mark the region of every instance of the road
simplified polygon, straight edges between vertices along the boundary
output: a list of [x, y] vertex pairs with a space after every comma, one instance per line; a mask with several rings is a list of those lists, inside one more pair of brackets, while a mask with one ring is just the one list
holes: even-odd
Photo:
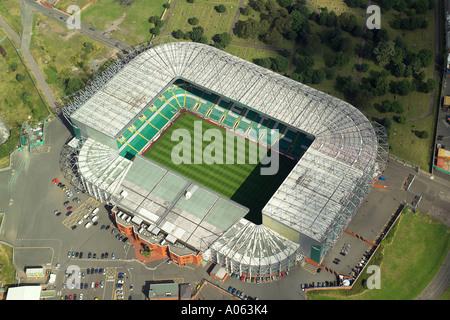
[[[85, 259], [77, 260], [82, 268], [86, 268], [93, 265], [107, 264], [110, 269], [123, 268], [129, 270], [129, 277], [144, 288], [149, 280], [180, 279], [185, 282], [196, 283], [202, 278], [208, 278], [206, 272], [207, 266], [193, 269], [158, 263], [146, 266], [133, 260], [133, 251], [115, 240], [111, 240], [111, 235], [95, 229], [70, 231], [61, 221], [66, 217], [57, 218], [53, 214], [53, 210], [62, 203], [65, 197], [50, 181], [55, 176], [61, 177], [59, 166], [59, 156], [62, 146], [71, 135], [61, 121], [51, 121], [46, 128], [46, 145], [48, 153], [29, 154], [25, 150], [15, 153], [12, 170], [0, 173], [0, 211], [7, 212], [0, 238], [15, 246], [16, 267], [22, 271], [24, 266], [40, 264], [53, 266], [58, 262], [65, 268], [74, 261], [66, 256], [67, 251], [78, 250], [111, 250], [112, 246], [120, 259], [113, 261], [92, 262]], [[406, 193], [399, 188], [409, 169], [389, 162], [386, 172], [391, 176], [390, 181], [396, 184], [387, 197], [383, 190], [373, 190], [348, 228], [372, 240], [378, 229], [375, 224], [367, 224], [365, 220], [370, 209], [378, 214], [376, 223], [382, 226], [383, 222], [380, 212], [385, 206], [380, 204], [389, 202], [390, 207], [387, 214], [401, 202]], [[290, 275], [278, 281], [259, 285], [243, 283], [233, 277], [226, 283], [251, 295], [266, 299], [306, 299], [305, 294], [298, 288], [301, 282], [333, 280], [333, 276], [325, 271], [314, 275], [299, 267], [292, 269]], [[413, 190], [424, 195], [424, 200], [420, 203], [419, 210], [437, 206], [448, 207], [449, 200], [448, 195], [449, 186], [447, 181], [436, 178], [432, 180], [429, 176], [421, 175], [412, 185]], [[436, 277], [419, 297], [421, 299], [436, 299], [448, 287], [449, 261], [448, 256]], [[332, 266], [331, 260], [340, 250], [341, 242], [353, 240], [352, 253], [349, 257], [349, 267], [360, 258], [367, 245], [355, 238], [349, 238], [344, 235], [333, 251], [329, 253], [324, 262]], [[111, 298], [112, 284], [108, 283], [102, 297], [106, 299]], [[16, 44], [22, 43], [17, 34], [13, 34], [8, 31]], [[58, 286], [62, 284], [64, 278], [61, 271], [57, 278]], [[138, 291], [133, 295], [137, 298], [143, 298], [143, 291]], [[108, 215], [103, 211], [102, 223], [107, 223]], [[36, 65], [32, 72], [41, 72]], [[344, 272], [347, 266], [341, 265]], [[4, 23], [0, 16], [0, 25]], [[361, 232], [363, 227], [367, 229]]]
[[[101, 31], [81, 22], [81, 29], [73, 29], [111, 48], [118, 49], [123, 50], [121, 51], [129, 52], [133, 50], [133, 47], [126, 43], [111, 36], [106, 32]], [[67, 22], [68, 16], [55, 9], [52, 9], [43, 5], [39, 2], [35, 2], [34, 0], [23, 0], [35, 11], [64, 25], [67, 26]]]
[[[26, 44], [21, 51], [24, 58], [28, 66], [30, 71], [34, 76], [37, 82], [38, 87], [41, 89], [48, 104], [51, 108], [55, 108], [57, 101], [52, 91], [47, 83], [43, 74], [41, 70], [33, 57], [29, 51]], [[22, 41], [20, 37], [6, 22], [0, 14], [0, 26], [3, 27], [8, 34], [12, 41], [14, 46], [18, 48], [22, 46]], [[32, 19], [32, 15], [26, 15]]]

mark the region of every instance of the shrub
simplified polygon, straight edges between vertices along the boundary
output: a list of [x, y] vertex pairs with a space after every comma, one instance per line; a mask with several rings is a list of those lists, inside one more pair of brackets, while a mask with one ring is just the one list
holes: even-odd
[[197, 17], [193, 17], [188, 19], [188, 23], [191, 25], [197, 25], [199, 23], [199, 19]]
[[215, 6], [214, 9], [219, 13], [224, 13], [226, 11], [226, 7], [222, 4], [221, 5]]
[[19, 73], [16, 75], [16, 79], [18, 82], [22, 82], [25, 78], [25, 76]]

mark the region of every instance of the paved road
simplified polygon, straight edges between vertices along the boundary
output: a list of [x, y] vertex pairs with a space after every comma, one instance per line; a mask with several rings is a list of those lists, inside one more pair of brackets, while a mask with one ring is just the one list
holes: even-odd
[[417, 300], [438, 300], [442, 295], [450, 286], [450, 252], [446, 258], [443, 264], [434, 278], [430, 284], [426, 288], [417, 298]]
[[[81, 22], [81, 29], [74, 29], [77, 31], [111, 48], [118, 49], [128, 52], [134, 48], [132, 46], [111, 36], [106, 32], [101, 31]], [[67, 22], [68, 16], [55, 9], [49, 8], [33, 0], [22, 0], [27, 2], [35, 11], [40, 13], [66, 26], [67, 26]]]

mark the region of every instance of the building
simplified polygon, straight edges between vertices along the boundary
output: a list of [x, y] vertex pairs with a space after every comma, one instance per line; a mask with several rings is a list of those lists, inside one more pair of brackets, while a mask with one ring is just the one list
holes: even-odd
[[10, 287], [7, 292], [6, 299], [7, 300], [41, 300], [42, 288], [39, 284], [34, 286], [26, 286]]
[[[66, 175], [72, 182], [98, 200], [110, 204], [119, 229], [132, 240], [179, 264], [193, 263], [197, 265], [204, 259], [221, 265], [228, 271], [251, 277], [278, 274], [295, 265], [301, 265], [310, 260], [320, 263], [326, 253], [330, 251], [352, 218], [384, 167], [388, 154], [387, 137], [383, 127], [369, 121], [362, 113], [348, 103], [210, 46], [189, 42], [169, 42], [135, 54], [108, 69], [68, 105], [64, 109], [64, 115], [73, 126], [76, 138], [68, 144], [61, 158]], [[243, 122], [239, 120], [226, 124], [226, 118], [219, 105], [223, 100], [231, 106], [226, 113], [243, 108], [259, 117], [261, 123], [268, 119], [285, 128], [279, 138], [280, 145], [290, 132], [304, 135], [309, 141], [308, 145], [299, 145], [303, 153], [295, 166], [262, 210], [262, 224], [256, 224], [244, 218], [248, 209], [145, 158], [141, 154], [163, 133], [185, 106], [176, 107], [175, 101], [188, 100], [190, 96], [180, 88], [180, 83], [185, 83], [217, 97], [216, 103], [209, 103], [209, 109], [201, 111], [202, 103], [189, 105], [190, 111], [234, 131]], [[167, 99], [160, 96], [169, 91], [174, 96]], [[248, 135], [247, 139], [260, 140]]]
[[45, 272], [43, 268], [26, 268], [25, 271], [27, 277], [36, 278], [40, 278], [45, 276]]
[[150, 287], [148, 296], [150, 300], [178, 300], [179, 294], [179, 287], [178, 283], [158, 283], [156, 284], [150, 284]]
[[216, 265], [210, 273], [210, 276], [214, 279], [219, 281], [223, 283], [226, 279], [228, 276], [228, 274], [225, 268], [224, 268], [220, 265]]

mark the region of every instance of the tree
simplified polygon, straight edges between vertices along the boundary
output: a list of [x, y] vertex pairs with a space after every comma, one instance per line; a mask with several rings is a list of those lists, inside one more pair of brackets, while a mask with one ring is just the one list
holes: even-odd
[[245, 15], [243, 16], [247, 16], [249, 15], [251, 11], [250, 10], [250, 6], [247, 5], [246, 7], [240, 8], [240, 14]]
[[190, 37], [191, 40], [195, 42], [201, 42], [202, 38], [204, 35], [204, 31], [203, 27], [199, 26], [198, 27], [194, 27], [192, 31], [189, 33]]
[[197, 17], [193, 17], [188, 19], [188, 23], [192, 25], [197, 25], [199, 23], [199, 19]]
[[334, 64], [338, 69], [340, 69], [348, 63], [350, 59], [348, 53], [344, 52], [338, 52], [335, 57]]
[[267, 69], [270, 69], [272, 65], [272, 62], [270, 58], [256, 58], [252, 61], [256, 64]]
[[353, 30], [357, 25], [356, 15], [346, 12], [344, 12], [338, 16], [337, 19], [338, 25], [345, 31], [349, 32], [349, 33], [353, 31]]
[[172, 36], [177, 39], [181, 39], [185, 37], [185, 33], [180, 29], [177, 30], [172, 32]]
[[66, 86], [65, 93], [68, 95], [75, 92], [79, 90], [84, 86], [84, 82], [81, 79], [77, 78], [71, 78], [67, 81]]
[[401, 63], [392, 68], [392, 74], [397, 77], [403, 77], [405, 74], [406, 69], [406, 65], [403, 63]]
[[271, 65], [272, 70], [276, 71], [277, 72], [285, 72], [287, 69], [289, 65], [289, 61], [285, 58], [281, 56], [277, 56], [276, 58], [272, 58], [272, 67]]
[[171, 4], [169, 3], [164, 3], [163, 6], [165, 9], [169, 9], [171, 6]]
[[280, 6], [285, 8], [291, 6], [293, 2], [293, 0], [277, 0], [277, 1]]
[[18, 82], [22, 82], [25, 78], [25, 76], [19, 73], [17, 73], [16, 78], [16, 79]]
[[425, 139], [429, 138], [429, 133], [426, 131], [424, 131], [414, 130], [414, 134], [419, 138], [421, 139]]
[[160, 34], [160, 28], [156, 27], [152, 28], [149, 30], [150, 33], [156, 36]]
[[229, 33], [225, 32], [224, 33], [218, 34], [217, 34], [213, 36], [214, 46], [220, 49], [223, 49], [229, 45], [231, 41], [231, 36]]
[[311, 77], [311, 83], [314, 84], [320, 84], [323, 80], [325, 78], [325, 74], [324, 70], [320, 69], [315, 69]]
[[390, 111], [396, 113], [403, 113], [404, 111], [403, 107], [400, 101], [396, 100], [395, 100], [391, 103], [390, 107]]
[[245, 20], [247, 21], [238, 20], [235, 25], [234, 29], [234, 33], [239, 37], [245, 39], [247, 39], [251, 37], [257, 37], [259, 34], [258, 24], [259, 24], [256, 20], [249, 18], [251, 19]]
[[373, 92], [375, 96], [382, 96], [386, 94], [388, 92], [389, 88], [389, 81], [388, 77], [383, 76], [379, 76], [375, 81], [375, 84]]
[[381, 42], [375, 47], [374, 52], [376, 60], [380, 63], [384, 63], [384, 64], [389, 62], [391, 57], [394, 55], [395, 51], [395, 43], [392, 41], [385, 41]]
[[390, 111], [391, 109], [391, 104], [389, 100], [383, 100], [381, 104], [380, 109], [379, 111], [383, 113], [386, 113]]
[[153, 24], [160, 20], [160, 17], [156, 15], [155, 16], [151, 16], [148, 21], [151, 23], [153, 23]]
[[214, 8], [218, 13], [222, 13], [226, 11], [226, 7], [222, 4], [221, 4], [217, 6], [214, 6]]
[[24, 103], [28, 106], [32, 106], [33, 98], [33, 96], [28, 92], [24, 92], [22, 95], [22, 99]]
[[301, 11], [295, 10], [290, 14], [289, 18], [292, 22], [292, 24], [291, 26], [293, 30], [297, 32], [301, 30], [303, 30], [302, 29], [304, 25], [307, 20], [307, 16], [303, 13]]
[[425, 67], [429, 67], [433, 62], [433, 52], [429, 49], [423, 49], [418, 52], [417, 56], [420, 60], [422, 62], [422, 66]]
[[422, 91], [425, 93], [429, 93], [433, 91], [434, 90], [436, 86], [436, 82], [435, 80], [430, 78], [424, 83], [423, 83], [422, 87]]
[[397, 93], [403, 96], [405, 96], [409, 94], [412, 88], [411, 82], [405, 79], [403, 80], [401, 80], [397, 85]]
[[194, 3], [195, 0], [185, 0], [189, 3]]

